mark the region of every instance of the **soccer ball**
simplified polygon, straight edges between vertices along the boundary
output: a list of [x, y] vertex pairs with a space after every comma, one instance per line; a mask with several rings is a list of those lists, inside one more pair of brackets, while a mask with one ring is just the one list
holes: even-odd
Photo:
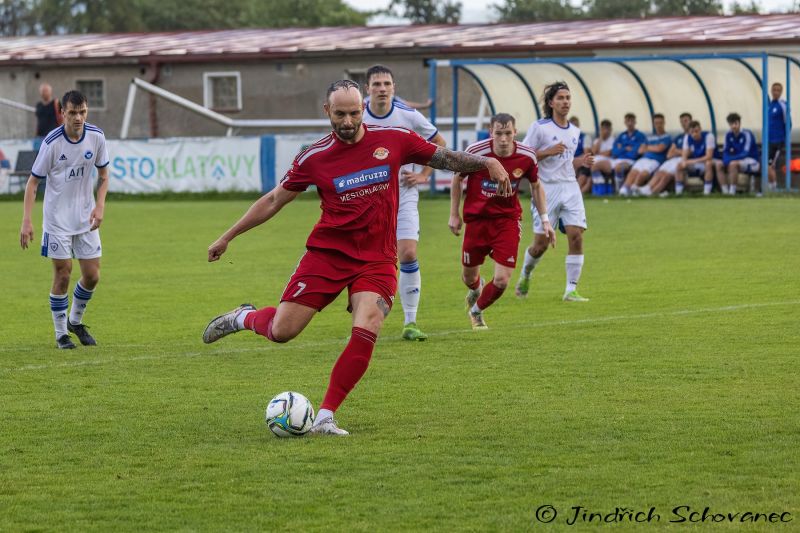
[[272, 399], [266, 409], [266, 422], [271, 431], [278, 437], [296, 437], [304, 435], [311, 429], [314, 418], [314, 410], [310, 401], [304, 396], [296, 392], [283, 392]]

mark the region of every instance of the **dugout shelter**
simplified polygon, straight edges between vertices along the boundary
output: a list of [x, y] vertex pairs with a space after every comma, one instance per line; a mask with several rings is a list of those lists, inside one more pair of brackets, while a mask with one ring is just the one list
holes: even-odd
[[[637, 116], [639, 129], [646, 131], [653, 130], [652, 115], [658, 112], [665, 113], [668, 123], [675, 125], [677, 113], [687, 111], [721, 142], [727, 130], [726, 116], [733, 111], [743, 116], [743, 127], [753, 130], [760, 143], [764, 131], [768, 131], [770, 86], [775, 80], [783, 84], [788, 116], [792, 117], [792, 88], [800, 85], [800, 54], [744, 53], [685, 54], [660, 54], [628, 56], [453, 59], [430, 59], [429, 64], [429, 92], [433, 103], [439, 100], [437, 79], [441, 69], [450, 69], [453, 123], [458, 124], [460, 79], [462, 74], [476, 83], [482, 92], [481, 108], [488, 108], [488, 113], [506, 112], [516, 116], [520, 132], [543, 115], [541, 97], [545, 84], [564, 79], [571, 88], [573, 104], [571, 113], [580, 119], [583, 130], [594, 136], [599, 135], [599, 123], [605, 117], [620, 117], [631, 111]], [[792, 131], [791, 122], [787, 121], [783, 141], [787, 161], [791, 161], [792, 143], [800, 141], [800, 129]], [[768, 158], [767, 149], [761, 149], [761, 180], [766, 188]], [[459, 146], [459, 127], [453, 127], [452, 146]], [[791, 165], [786, 165], [786, 189], [791, 190]], [[435, 122], [438, 111], [434, 104], [430, 115]]]

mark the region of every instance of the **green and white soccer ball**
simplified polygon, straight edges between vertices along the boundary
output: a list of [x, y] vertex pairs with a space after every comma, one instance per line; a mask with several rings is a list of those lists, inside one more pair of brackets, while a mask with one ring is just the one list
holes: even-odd
[[296, 392], [284, 392], [272, 398], [266, 409], [266, 422], [270, 430], [278, 437], [298, 437], [304, 435], [311, 429], [314, 418], [314, 410], [310, 401], [304, 396]]

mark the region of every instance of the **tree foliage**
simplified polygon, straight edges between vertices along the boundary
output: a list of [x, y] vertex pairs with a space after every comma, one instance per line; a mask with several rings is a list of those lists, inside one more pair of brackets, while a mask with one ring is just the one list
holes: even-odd
[[567, 20], [578, 18], [582, 15], [580, 8], [575, 7], [567, 0], [507, 0], [502, 4], [494, 4], [490, 7], [498, 14], [498, 21], [508, 23], [528, 21], [544, 21]]
[[719, 0], [655, 0], [652, 14], [658, 16], [677, 16], [700, 15], [723, 15], [723, 9], [722, 2]]
[[391, 15], [395, 15], [410, 20], [412, 24], [455, 24], [459, 23], [461, 17], [462, 3], [458, 0], [391, 0], [386, 12]]
[[730, 7], [731, 14], [735, 15], [752, 14], [761, 14], [761, 7], [759, 3], [755, 0], [750, 0], [749, 4], [744, 2], [740, 3], [738, 1], [734, 1]]
[[598, 19], [623, 18], [643, 18], [650, 14], [651, 6], [650, 0], [589, 0], [586, 4], [587, 15], [591, 18]]
[[283, 0], [126, 0], [4, 0], [0, 9], [0, 35], [157, 31], [275, 27], [353, 26], [364, 25], [377, 12], [359, 11], [345, 4], [343, 0], [294, 0], [290, 2]]
[[[723, 13], [721, 0], [584, 0], [581, 7], [574, 7], [569, 0], [505, 0], [501, 3], [492, 6], [502, 22], [521, 22], [563, 20], [571, 20], [581, 18], [604, 19], [631, 18], [643, 18], [655, 16], [719, 15]], [[740, 12], [754, 12], [755, 0], [750, 0], [752, 4], [740, 8]]]

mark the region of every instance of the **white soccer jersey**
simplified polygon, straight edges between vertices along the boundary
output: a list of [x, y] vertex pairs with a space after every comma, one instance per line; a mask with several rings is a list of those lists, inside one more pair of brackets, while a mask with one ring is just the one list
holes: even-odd
[[89, 219], [95, 204], [92, 175], [94, 167], [101, 168], [109, 165], [109, 157], [103, 132], [95, 126], [85, 122], [83, 134], [79, 141], [73, 142], [69, 140], [62, 126], [52, 131], [43, 141], [31, 172], [35, 177], [46, 180], [43, 214], [43, 231], [55, 235], [75, 235], [88, 232], [91, 226]]
[[[392, 106], [387, 114], [383, 116], [377, 116], [371, 113], [368, 104], [366, 107], [363, 122], [369, 125], [390, 126], [399, 126], [413, 131], [425, 139], [430, 141], [438, 133], [438, 129], [433, 125], [418, 111], [395, 98], [392, 102]], [[402, 167], [401, 170], [413, 171], [414, 165], [410, 164]]]
[[531, 125], [522, 143], [534, 149], [537, 153], [562, 142], [567, 148], [562, 154], [539, 159], [539, 178], [542, 183], [573, 182], [577, 180], [573, 164], [574, 154], [580, 140], [580, 129], [570, 123], [565, 127], [558, 126], [552, 119], [541, 119]]
[[600, 139], [599, 152], [610, 152], [613, 148], [615, 139], [615, 135], [609, 135], [609, 137], [604, 140]]

